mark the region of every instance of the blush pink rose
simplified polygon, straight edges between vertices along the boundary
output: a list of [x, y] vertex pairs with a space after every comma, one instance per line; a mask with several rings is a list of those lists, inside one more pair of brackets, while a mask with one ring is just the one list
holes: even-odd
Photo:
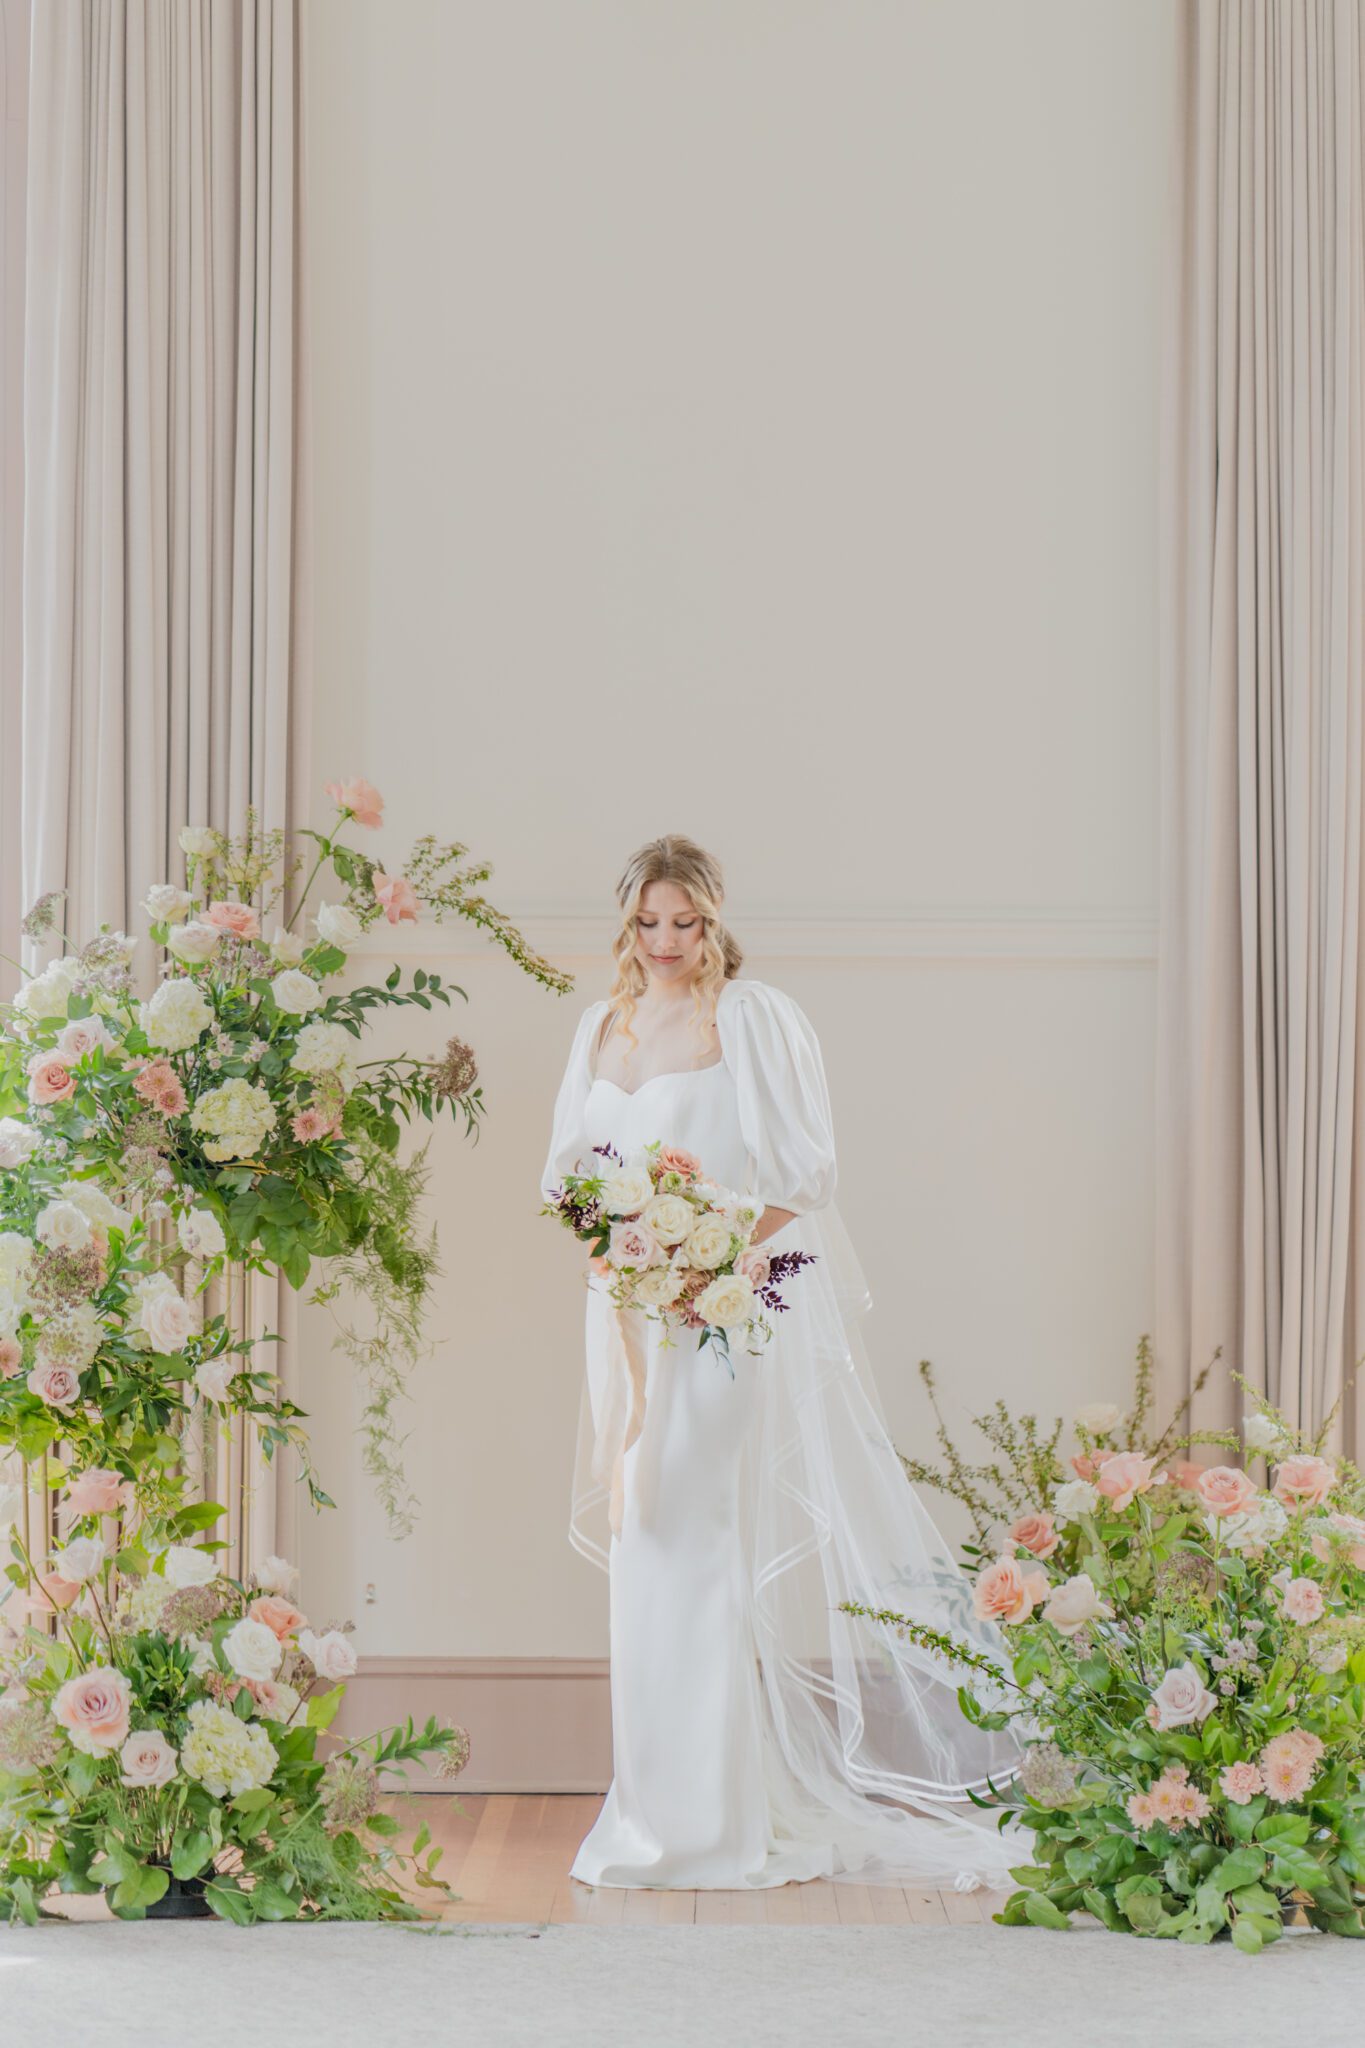
[[215, 929], [244, 940], [252, 940], [260, 935], [260, 922], [258, 913], [250, 906], [234, 901], [224, 900], [211, 903], [201, 920]]
[[264, 1594], [252, 1600], [247, 1609], [248, 1618], [263, 1624], [282, 1642], [307, 1624], [305, 1615], [284, 1597], [274, 1594]]
[[1041, 1561], [1050, 1558], [1058, 1547], [1060, 1539], [1051, 1514], [1045, 1510], [1022, 1515], [1010, 1527], [1007, 1534], [1011, 1542], [1028, 1550]]
[[1290, 1580], [1283, 1590], [1282, 1601], [1284, 1612], [1290, 1620], [1301, 1625], [1308, 1625], [1320, 1619], [1324, 1611], [1324, 1598], [1320, 1587], [1312, 1578], [1301, 1577]]
[[1014, 1557], [1002, 1556], [978, 1575], [973, 1586], [973, 1609], [979, 1619], [1016, 1625], [1027, 1620], [1035, 1607], [1047, 1597], [1049, 1584], [1046, 1573], [1035, 1569], [1025, 1571]]
[[1167, 1670], [1158, 1687], [1154, 1689], [1147, 1713], [1150, 1724], [1159, 1731], [1202, 1722], [1217, 1705], [1216, 1697], [1207, 1689], [1194, 1666], [1189, 1662]]
[[136, 1731], [129, 1735], [120, 1750], [121, 1781], [126, 1787], [155, 1789], [168, 1783], [176, 1774], [178, 1753], [161, 1730], [149, 1729]]
[[1216, 1515], [1223, 1516], [1249, 1512], [1257, 1498], [1258, 1489], [1243, 1470], [1227, 1466], [1215, 1466], [1202, 1471], [1194, 1488], [1203, 1504]]
[[27, 1375], [26, 1384], [31, 1391], [50, 1406], [70, 1411], [79, 1397], [79, 1375], [67, 1365], [48, 1359], [40, 1359]]
[[68, 1508], [74, 1516], [109, 1515], [130, 1503], [133, 1488], [118, 1472], [104, 1468], [93, 1467], [81, 1472], [67, 1487]]
[[74, 1064], [80, 1059], [100, 1049], [112, 1049], [113, 1039], [102, 1019], [93, 1016], [72, 1021], [65, 1025], [58, 1036], [55, 1048], [57, 1055], [68, 1064]]
[[125, 1675], [111, 1667], [97, 1667], [69, 1679], [56, 1694], [51, 1707], [55, 1719], [66, 1730], [72, 1745], [90, 1755], [108, 1755], [128, 1738], [132, 1690]]
[[28, 1063], [28, 1098], [34, 1105], [45, 1106], [68, 1099], [75, 1093], [76, 1082], [68, 1066], [53, 1053], [40, 1053]]
[[10, 1337], [0, 1338], [0, 1379], [12, 1378], [20, 1371], [22, 1363], [22, 1348], [17, 1339]]
[[663, 1256], [659, 1243], [649, 1231], [636, 1222], [619, 1221], [612, 1226], [609, 1244], [610, 1263], [617, 1267], [627, 1266], [639, 1269], [647, 1268], [659, 1262]]
[[1099, 1464], [1093, 1480], [1098, 1492], [1109, 1500], [1116, 1511], [1124, 1510], [1138, 1493], [1147, 1491], [1152, 1483], [1153, 1461], [1134, 1451], [1124, 1451], [1106, 1457]]
[[1264, 1790], [1264, 1782], [1260, 1771], [1254, 1763], [1243, 1760], [1228, 1766], [1221, 1772], [1219, 1782], [1225, 1797], [1233, 1804], [1247, 1804]]
[[374, 877], [375, 897], [384, 910], [387, 921], [394, 925], [401, 921], [417, 922], [420, 905], [418, 898], [410, 882], [405, 877], [391, 877], [377, 870]]
[[1200, 1481], [1206, 1468], [1195, 1462], [1187, 1460], [1177, 1460], [1169, 1467], [1169, 1475], [1172, 1482], [1186, 1491], [1197, 1492]]
[[341, 809], [349, 811], [357, 824], [370, 829], [377, 829], [383, 822], [384, 798], [364, 777], [326, 783], [324, 793]]
[[81, 1582], [68, 1579], [55, 1570], [36, 1575], [31, 1590], [11, 1594], [3, 1610], [6, 1617], [18, 1619], [26, 1616], [35, 1620], [50, 1616], [53, 1612], [68, 1609], [77, 1599], [83, 1590]]
[[1273, 1490], [1275, 1496], [1287, 1507], [1318, 1506], [1325, 1501], [1336, 1481], [1337, 1475], [1335, 1465], [1313, 1454], [1295, 1454], [1282, 1462], [1277, 1468]]
[[735, 1263], [735, 1270], [749, 1279], [756, 1290], [768, 1285], [771, 1275], [771, 1258], [760, 1249], [750, 1249], [741, 1254]]
[[[1359, 1569], [1365, 1569], [1365, 1519], [1346, 1513], [1334, 1512], [1326, 1518], [1327, 1526], [1337, 1531], [1344, 1538], [1351, 1539], [1347, 1542], [1345, 1553], [1350, 1563]], [[1310, 1547], [1316, 1558], [1325, 1563], [1332, 1556], [1332, 1545], [1320, 1527], [1310, 1538]]]

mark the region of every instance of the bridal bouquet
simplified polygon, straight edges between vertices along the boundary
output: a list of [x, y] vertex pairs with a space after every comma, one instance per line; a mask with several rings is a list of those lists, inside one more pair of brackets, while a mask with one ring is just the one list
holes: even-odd
[[[1133, 1406], [1092, 1405], [1074, 1418], [1078, 1448], [1063, 1462], [1061, 1423], [1047, 1431], [999, 1406], [980, 1421], [996, 1455], [987, 1464], [969, 1465], [939, 1426], [946, 1470], [906, 1460], [911, 1476], [942, 1487], [970, 1510], [978, 1538], [966, 1551], [976, 1613], [1004, 1630], [1010, 1664], [990, 1671], [991, 1712], [965, 1687], [958, 1699], [970, 1719], [987, 1728], [1015, 1721], [1025, 1742], [1019, 1784], [990, 1801], [1034, 1831], [1034, 1862], [1012, 1872], [1019, 1885], [998, 1919], [1060, 1929], [1080, 1910], [1114, 1930], [1199, 1944], [1227, 1937], [1249, 1954], [1275, 1940], [1301, 1909], [1313, 1927], [1359, 1938], [1365, 1926], [1365, 1479], [1351, 1464], [1324, 1456], [1325, 1431], [1309, 1441], [1259, 1396], [1236, 1433], [1147, 1431], [1152, 1359], [1143, 1343]], [[896, 1630], [914, 1627], [889, 1610], [870, 1617]], [[1189, 1457], [1198, 1445], [1217, 1447], [1220, 1463]]]
[[750, 1242], [763, 1207], [708, 1178], [694, 1155], [656, 1140], [629, 1163], [609, 1145], [592, 1148], [605, 1162], [595, 1175], [566, 1175], [562, 1189], [541, 1213], [556, 1215], [592, 1252], [594, 1269], [610, 1277], [610, 1296], [619, 1308], [637, 1307], [668, 1329], [700, 1330], [699, 1348], [710, 1343], [731, 1369], [730, 1342], [736, 1339], [751, 1353], [762, 1351], [774, 1328], [764, 1311], [785, 1312], [780, 1286], [815, 1257], [800, 1251], [770, 1254]]

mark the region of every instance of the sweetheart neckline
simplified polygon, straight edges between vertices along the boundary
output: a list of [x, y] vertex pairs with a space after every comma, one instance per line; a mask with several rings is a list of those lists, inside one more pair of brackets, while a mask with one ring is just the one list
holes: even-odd
[[668, 1070], [646, 1078], [633, 1090], [627, 1090], [607, 1076], [592, 1075], [592, 1085], [602, 1084], [615, 1089], [626, 1099], [632, 1099], [656, 1081], [671, 1078], [687, 1078], [712, 1072], [724, 1067], [726, 1062], [722, 1059], [701, 1068], [681, 1070]]

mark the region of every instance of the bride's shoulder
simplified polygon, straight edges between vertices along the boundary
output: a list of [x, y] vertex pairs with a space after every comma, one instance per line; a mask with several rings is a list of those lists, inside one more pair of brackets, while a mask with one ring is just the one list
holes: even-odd
[[717, 1015], [722, 1018], [728, 1010], [731, 1014], [747, 1014], [751, 1018], [760, 1016], [788, 1022], [808, 1022], [799, 1006], [786, 992], [767, 982], [753, 978], [735, 976], [725, 982], [717, 1002]]

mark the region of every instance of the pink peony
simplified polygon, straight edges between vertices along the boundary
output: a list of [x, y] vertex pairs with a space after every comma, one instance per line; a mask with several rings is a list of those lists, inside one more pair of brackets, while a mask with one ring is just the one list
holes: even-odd
[[1226, 1798], [1234, 1804], [1247, 1804], [1265, 1789], [1261, 1773], [1255, 1764], [1249, 1761], [1240, 1761], [1226, 1767], [1220, 1774], [1220, 1786]]
[[1036, 1606], [1047, 1597], [1049, 1589], [1047, 1575], [1039, 1570], [1024, 1570], [1015, 1558], [1003, 1555], [978, 1575], [973, 1586], [973, 1609], [979, 1619], [1016, 1625], [1027, 1620]]
[[1258, 1496], [1258, 1489], [1244, 1471], [1230, 1466], [1215, 1466], [1202, 1471], [1194, 1488], [1203, 1504], [1215, 1514], [1221, 1516], [1250, 1512]]
[[79, 1375], [70, 1367], [49, 1359], [40, 1359], [27, 1375], [26, 1382], [28, 1389], [50, 1406], [69, 1411], [76, 1404], [80, 1389]]
[[647, 1268], [659, 1262], [664, 1256], [662, 1249], [652, 1233], [637, 1222], [619, 1221], [612, 1225], [609, 1243], [609, 1259], [615, 1267]]
[[1207, 1689], [1194, 1666], [1187, 1662], [1167, 1670], [1158, 1687], [1154, 1689], [1147, 1713], [1150, 1724], [1159, 1731], [1202, 1722], [1217, 1705], [1216, 1697]]
[[0, 1339], [0, 1379], [12, 1378], [20, 1371], [22, 1363], [22, 1348], [16, 1338], [6, 1336]]
[[666, 1145], [661, 1147], [657, 1156], [657, 1165], [661, 1173], [673, 1172], [690, 1179], [700, 1176], [702, 1169], [700, 1161], [691, 1153], [680, 1147]]
[[1051, 1514], [1045, 1510], [1022, 1515], [1010, 1527], [1006, 1535], [1012, 1543], [1026, 1549], [1041, 1561], [1050, 1558], [1058, 1547], [1060, 1539]]
[[247, 1609], [247, 1617], [268, 1627], [281, 1643], [306, 1624], [306, 1616], [283, 1596], [271, 1593], [258, 1596], [251, 1601]]
[[[1335, 1512], [1326, 1517], [1326, 1525], [1335, 1530], [1344, 1538], [1349, 1538], [1345, 1553], [1350, 1563], [1358, 1569], [1365, 1569], [1365, 1519], [1346, 1513]], [[1332, 1557], [1332, 1546], [1321, 1526], [1310, 1536], [1310, 1547], [1315, 1557], [1325, 1563]]]
[[112, 1667], [97, 1667], [69, 1679], [56, 1694], [51, 1707], [55, 1719], [66, 1730], [73, 1745], [88, 1754], [99, 1756], [109, 1754], [126, 1740], [129, 1732], [131, 1688], [126, 1676]]
[[1307, 1625], [1320, 1619], [1324, 1611], [1324, 1600], [1321, 1587], [1309, 1577], [1299, 1577], [1290, 1580], [1283, 1589], [1282, 1600], [1284, 1613], [1292, 1622]]
[[403, 921], [418, 921], [419, 900], [410, 882], [402, 876], [392, 877], [376, 870], [374, 877], [375, 898], [383, 908], [388, 921], [393, 924]]
[[201, 920], [215, 929], [244, 940], [252, 940], [260, 936], [259, 914], [250, 906], [234, 901], [212, 902]]
[[1152, 1483], [1153, 1461], [1134, 1451], [1123, 1451], [1107, 1457], [1099, 1463], [1094, 1482], [1100, 1494], [1110, 1500], [1115, 1511], [1123, 1511], [1138, 1493], [1147, 1491]]
[[362, 778], [354, 778], [349, 780], [328, 782], [323, 791], [340, 809], [349, 811], [357, 824], [370, 829], [377, 829], [383, 822], [384, 799], [368, 781]]
[[314, 1108], [303, 1108], [292, 1118], [291, 1127], [294, 1137], [299, 1143], [308, 1144], [316, 1142], [328, 1133], [331, 1127], [330, 1120], [320, 1111]]
[[67, 1487], [67, 1504], [73, 1516], [112, 1515], [131, 1501], [133, 1488], [117, 1471], [92, 1466], [81, 1472]]
[[1277, 1469], [1273, 1489], [1275, 1496], [1287, 1507], [1318, 1506], [1325, 1501], [1336, 1481], [1337, 1475], [1335, 1466], [1323, 1458], [1309, 1454], [1296, 1454], [1283, 1461]]
[[68, 1066], [53, 1053], [38, 1053], [28, 1062], [28, 1099], [35, 1105], [44, 1106], [68, 1099], [75, 1093], [76, 1082]]

